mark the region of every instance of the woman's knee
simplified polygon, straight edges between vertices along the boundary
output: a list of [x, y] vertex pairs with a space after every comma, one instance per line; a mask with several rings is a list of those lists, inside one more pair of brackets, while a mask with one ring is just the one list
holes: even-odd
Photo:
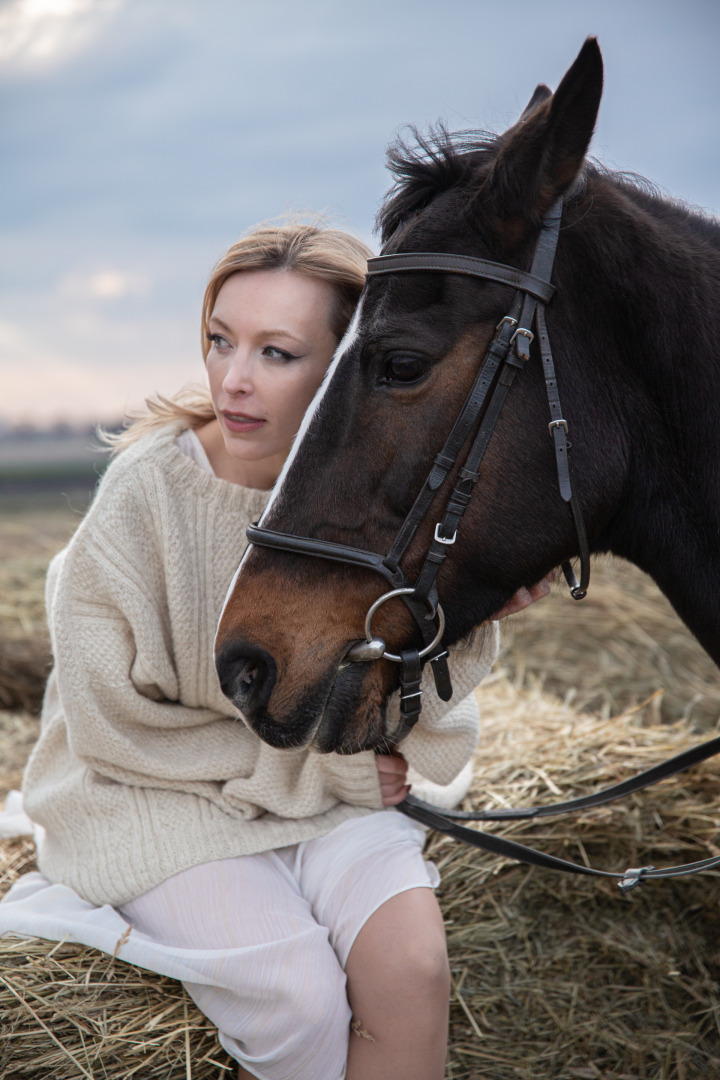
[[436, 997], [444, 998], [450, 991], [450, 969], [445, 935], [431, 929], [419, 936], [410, 936], [400, 935], [385, 950], [385, 969], [389, 983], [401, 986], [415, 996]]
[[411, 997], [434, 1001], [447, 999], [450, 989], [450, 975], [445, 932], [440, 912], [433, 893], [428, 889], [414, 889], [393, 897], [378, 909], [361, 930], [351, 950], [346, 968], [351, 999], [357, 989], [361, 992], [373, 984], [379, 988], [382, 996], [388, 998], [399, 995], [406, 1000]]

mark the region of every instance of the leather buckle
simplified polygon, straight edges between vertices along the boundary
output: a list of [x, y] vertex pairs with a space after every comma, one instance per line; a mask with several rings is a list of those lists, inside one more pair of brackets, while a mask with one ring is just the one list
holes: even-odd
[[510, 344], [512, 345], [519, 336], [522, 336], [528, 339], [528, 345], [531, 344], [534, 339], [534, 335], [532, 331], [522, 327], [518, 327], [515, 331], [511, 339]]
[[434, 538], [438, 543], [449, 546], [455, 544], [457, 533], [457, 529], [453, 534], [452, 538], [447, 539], [439, 535], [439, 530], [442, 524], [438, 522], [435, 528]]
[[630, 868], [626, 870], [622, 880], [618, 882], [618, 886], [622, 893], [625, 894], [631, 891], [642, 883], [644, 874], [655, 869], [653, 865], [639, 868]]

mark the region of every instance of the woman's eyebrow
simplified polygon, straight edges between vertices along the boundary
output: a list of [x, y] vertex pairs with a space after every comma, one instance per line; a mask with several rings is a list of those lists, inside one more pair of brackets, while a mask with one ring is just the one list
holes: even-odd
[[208, 320], [208, 324], [212, 323], [224, 330], [231, 333], [231, 328], [221, 319], [213, 314], [212, 313]]
[[[263, 337], [283, 336], [291, 339], [299, 344], [305, 349], [310, 347], [308, 343], [303, 338], [292, 332], [283, 328], [267, 328], [259, 332], [258, 336]], [[228, 333], [232, 333], [232, 328], [220, 318], [213, 314], [209, 317], [208, 324], [213, 324], [217, 326]]]

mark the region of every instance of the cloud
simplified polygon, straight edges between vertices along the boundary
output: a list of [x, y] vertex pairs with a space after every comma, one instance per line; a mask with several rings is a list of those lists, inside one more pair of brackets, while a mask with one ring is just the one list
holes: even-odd
[[[186, 383], [203, 381], [202, 363], [190, 355], [173, 356], [172, 342], [164, 353], [158, 354], [152, 349], [138, 353], [131, 361], [116, 356], [106, 348], [98, 346], [82, 354], [74, 355], [60, 348], [54, 348], [9, 320], [0, 320], [0, 384], [3, 390], [2, 420], [9, 423], [30, 422], [39, 426], [49, 425], [59, 420], [74, 422], [113, 422], [121, 414], [141, 410], [146, 397], [158, 392], [170, 396]], [[110, 331], [102, 322], [88, 326], [92, 342], [103, 341]], [[107, 364], [108, 352], [115, 362]], [[158, 326], [157, 332], [161, 337], [164, 330]]]
[[13, 0], [0, 11], [0, 61], [6, 66], [33, 69], [70, 58], [89, 43], [103, 20], [119, 6], [121, 0]]
[[115, 300], [133, 296], [143, 298], [149, 295], [152, 290], [152, 281], [146, 273], [130, 273], [115, 269], [103, 269], [91, 274], [68, 273], [61, 277], [58, 287], [59, 295], [80, 300], [86, 299], [97, 300]]

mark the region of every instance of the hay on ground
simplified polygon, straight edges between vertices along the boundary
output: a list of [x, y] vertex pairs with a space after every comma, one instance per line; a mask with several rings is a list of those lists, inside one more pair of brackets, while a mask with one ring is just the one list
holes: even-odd
[[569, 598], [564, 583], [558, 582], [549, 598], [503, 623], [504, 663], [515, 683], [542, 686], [548, 693], [572, 703], [579, 712], [602, 712], [607, 716], [617, 714], [649, 698], [658, 688], [664, 691], [654, 704], [656, 719], [670, 722], [683, 717], [699, 728], [713, 728], [720, 713], [720, 682], [716, 666], [678, 617], [652, 580], [631, 564], [610, 557], [593, 560], [590, 588], [586, 599], [578, 603]]
[[[428, 850], [443, 874], [440, 899], [447, 927], [453, 982], [448, 1080], [715, 1080], [720, 1073], [720, 916], [717, 874], [647, 884], [623, 898], [615, 885], [519, 867], [432, 835]], [[7, 1080], [31, 1077], [183, 1080], [232, 1075], [212, 1029], [177, 984], [82, 947], [0, 938], [0, 1074]], [[519, 689], [501, 672], [482, 687], [481, 704], [487, 720], [468, 806], [484, 807], [552, 801], [605, 786], [682, 750], [697, 740], [686, 723], [647, 726], [651, 707], [612, 719], [577, 712], [536, 689]], [[711, 762], [621, 803], [564, 819], [502, 826], [502, 832], [567, 858], [621, 871], [632, 865], [670, 865], [716, 854], [720, 766]], [[24, 841], [8, 841], [1, 847], [0, 890], [31, 864], [32, 850]]]
[[51, 654], [45, 616], [44, 587], [47, 566], [51, 557], [64, 545], [79, 521], [79, 514], [66, 507], [52, 510], [33, 509], [21, 514], [5, 513], [0, 520], [0, 709], [17, 709], [39, 712], [46, 678], [50, 668]]
[[[433, 835], [428, 848], [444, 875], [439, 895], [447, 926], [453, 982], [448, 1080], [716, 1080], [720, 1073], [720, 919], [718, 874], [647, 884], [623, 898], [614, 884], [515, 866]], [[504, 670], [484, 683], [480, 697], [485, 726], [468, 807], [527, 804], [566, 798], [608, 785], [680, 751], [714, 731], [720, 707], [718, 672], [648, 578], [626, 563], [594, 563], [590, 597], [576, 605], [557, 588], [554, 596], [505, 624]], [[176, 983], [77, 945], [0, 938], [0, 1075], [4, 1079], [213, 1080], [235, 1074], [210, 1025]], [[500, 831], [550, 852], [617, 871], [639, 865], [669, 865], [717, 854], [720, 765], [710, 762], [622, 803], [566, 819], [503, 826]], [[48, 663], [41, 586], [48, 558], [65, 542], [79, 516], [73, 512], [50, 513], [47, 509], [0, 521], [0, 708], [38, 708]], [[16, 785], [38, 726], [35, 716], [0, 710], [0, 791]], [[26, 841], [0, 841], [0, 894], [33, 863], [33, 847]], [[29, 666], [21, 672], [23, 649], [30, 650]]]

